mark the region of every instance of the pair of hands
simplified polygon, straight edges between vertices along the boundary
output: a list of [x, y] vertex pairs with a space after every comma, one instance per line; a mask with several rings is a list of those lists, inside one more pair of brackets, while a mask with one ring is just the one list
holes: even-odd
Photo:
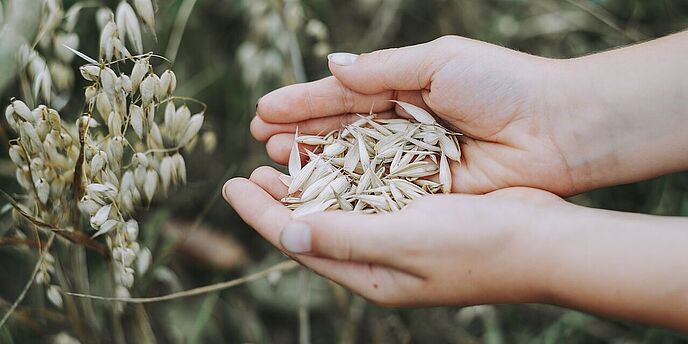
[[[372, 111], [386, 117], [404, 115], [387, 99], [401, 100], [427, 109], [465, 135], [462, 145], [462, 163], [451, 164], [455, 194], [427, 196], [417, 200], [399, 213], [371, 215], [335, 212], [325, 212], [290, 221], [290, 211], [279, 202], [287, 191], [278, 178], [281, 173], [267, 166], [256, 169], [249, 179], [236, 178], [227, 182], [222, 193], [241, 217], [276, 247], [322, 275], [345, 286], [377, 304], [392, 306], [459, 305], [491, 303], [553, 302], [585, 307], [586, 303], [561, 301], [553, 293], [553, 281], [557, 277], [557, 242], [576, 235], [574, 227], [561, 238], [551, 233], [559, 222], [579, 223], [588, 214], [580, 207], [569, 204], [555, 195], [570, 195], [596, 187], [637, 180], [685, 167], [670, 163], [627, 170], [626, 150], [641, 155], [650, 148], [637, 149], [632, 143], [634, 132], [628, 133], [623, 121], [610, 119], [612, 112], [625, 113], [626, 108], [607, 108], [592, 100], [607, 86], [591, 87], [590, 61], [544, 59], [461, 37], [444, 37], [425, 44], [358, 55], [342, 53], [330, 55], [328, 64], [333, 76], [313, 82], [288, 86], [274, 91], [260, 99], [251, 129], [255, 138], [266, 142], [267, 152], [275, 162], [286, 164], [296, 127], [304, 134], [322, 134], [357, 119], [356, 113]], [[618, 314], [617, 310], [598, 309], [603, 313]], [[670, 130], [671, 124], [653, 131]]]

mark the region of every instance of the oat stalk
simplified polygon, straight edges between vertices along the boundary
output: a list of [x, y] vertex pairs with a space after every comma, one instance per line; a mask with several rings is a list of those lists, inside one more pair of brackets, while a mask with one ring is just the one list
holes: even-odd
[[103, 301], [114, 301], [130, 303], [149, 303], [166, 301], [193, 296], [204, 294], [226, 289], [261, 279], [266, 277], [272, 273], [290, 271], [301, 265], [294, 261], [289, 260], [281, 262], [261, 271], [239, 278], [228, 281], [217, 283], [183, 291], [160, 296], [152, 297], [131, 298], [125, 297], [109, 297], [94, 295], [66, 292], [64, 294], [77, 297]]

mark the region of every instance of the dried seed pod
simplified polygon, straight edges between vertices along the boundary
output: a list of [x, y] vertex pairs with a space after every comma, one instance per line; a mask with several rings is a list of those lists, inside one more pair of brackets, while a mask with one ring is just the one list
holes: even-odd
[[159, 174], [161, 179], [164, 192], [167, 192], [168, 189], [172, 180], [172, 176], [174, 167], [173, 168], [174, 162], [170, 156], [165, 156], [162, 160], [160, 164]]
[[298, 143], [302, 143], [308, 145], [325, 145], [330, 143], [332, 141], [320, 136], [310, 135], [306, 135], [304, 136], [299, 136], [297, 139]]
[[424, 124], [435, 124], [436, 122], [435, 118], [429, 113], [425, 110], [419, 107], [412, 104], [400, 101], [394, 100], [389, 101], [396, 103], [417, 121]]
[[325, 201], [321, 201], [316, 199], [305, 203], [293, 211], [291, 215], [292, 218], [296, 218], [304, 216], [315, 213], [321, 212], [327, 209], [338, 202], [334, 199], [327, 200]]
[[20, 137], [30, 143], [31, 150], [37, 152], [43, 150], [42, 143], [33, 125], [29, 122], [22, 122], [20, 125]]
[[161, 75], [160, 79], [160, 83], [162, 91], [168, 96], [172, 95], [177, 85], [177, 80], [174, 72], [168, 69]]
[[302, 187], [310, 177], [318, 163], [319, 160], [313, 160], [308, 163], [300, 170], [294, 175], [292, 175], [293, 179], [288, 189], [288, 193], [291, 194], [301, 189]]
[[122, 121], [120, 115], [115, 113], [116, 112], [112, 112], [108, 117], [107, 125], [108, 127], [109, 134], [112, 136], [121, 136], [122, 134]]
[[42, 178], [40, 178], [36, 181], [35, 185], [36, 191], [39, 201], [43, 204], [47, 204], [50, 192], [50, 186], [46, 180]]
[[120, 77], [120, 85], [127, 95], [128, 94], [132, 93], [132, 87], [133, 89], [132, 83], [130, 77], [125, 74], [121, 74]]
[[133, 241], [137, 239], [139, 232], [139, 226], [137, 221], [132, 219], [127, 221], [125, 227], [125, 231], [128, 240]]
[[327, 186], [339, 176], [339, 172], [334, 172], [321, 178], [317, 181], [311, 184], [306, 188], [304, 190], [300, 197], [303, 202], [306, 202], [316, 198]]
[[21, 166], [26, 164], [26, 158], [24, 153], [19, 145], [14, 144], [10, 146], [9, 153], [10, 158], [17, 166]]
[[120, 40], [117, 37], [117, 29], [116, 25], [114, 21], [110, 20], [101, 31], [100, 40], [100, 56], [107, 61], [111, 61], [114, 55], [115, 51], [115, 42]]
[[148, 160], [147, 156], [143, 153], [138, 152], [132, 155], [132, 159], [131, 161], [133, 166], [137, 167], [139, 166], [143, 166], [144, 168], [148, 167]]
[[79, 208], [82, 213], [85, 213], [91, 216], [93, 215], [100, 209], [101, 205], [94, 201], [90, 196], [86, 195], [85, 195], [80, 199], [79, 204]]
[[7, 121], [11, 128], [15, 129], [13, 130], [18, 130], [18, 124], [15, 119], [14, 116], [15, 113], [14, 108], [12, 104], [11, 104], [6, 107], [5, 113], [5, 117]]
[[120, 225], [120, 221], [119, 221], [115, 219], [108, 219], [103, 223], [99, 226], [98, 230], [92, 235], [92, 239], [102, 235], [110, 232], [114, 230]]
[[79, 68], [81, 74], [83, 78], [89, 81], [95, 82], [99, 80], [100, 76], [100, 67], [95, 65], [84, 65]]
[[460, 161], [461, 154], [458, 146], [452, 139], [445, 135], [440, 135], [439, 140], [440, 148], [449, 159], [456, 161]]
[[298, 174], [301, 169], [301, 158], [299, 152], [298, 139], [297, 141], [298, 135], [298, 126], [295, 131], [295, 135], [293, 140], [289, 158], [288, 167], [289, 173], [293, 178]]
[[157, 189], [158, 183], [158, 175], [156, 171], [152, 169], [148, 169], [146, 173], [144, 185], [143, 186], [145, 195], [148, 201], [151, 202], [155, 193]]
[[144, 115], [143, 110], [139, 105], [132, 104], [129, 109], [130, 120], [130, 124], [132, 128], [138, 137], [141, 138], [143, 137], [144, 119]]
[[54, 285], [50, 285], [46, 290], [46, 296], [51, 303], [56, 307], [60, 309], [63, 307], [63, 300], [61, 294], [61, 290], [59, 286]]
[[135, 92], [139, 87], [141, 83], [150, 69], [149, 59], [145, 58], [144, 59], [140, 59], [136, 61], [132, 70], [131, 75], [132, 88], [132, 92]]
[[107, 161], [107, 156], [104, 151], [99, 151], [92, 159], [90, 165], [91, 171], [91, 175], [95, 175], [98, 171], [99, 172], [104, 168]]
[[178, 153], [177, 153], [172, 156], [174, 163], [174, 165], [178, 182], [185, 183], [186, 183], [187, 178], [187, 174], [185, 161], [182, 155]]
[[141, 95], [142, 105], [145, 107], [151, 104], [154, 100], [156, 93], [156, 88], [159, 87], [157, 79], [154, 74], [150, 74], [141, 82], [139, 91]]
[[35, 122], [35, 118], [32, 113], [32, 112], [25, 103], [20, 100], [14, 100], [12, 103], [12, 108], [16, 114], [24, 120], [33, 123]]
[[99, 92], [96, 97], [96, 108], [101, 117], [106, 124], [108, 120], [108, 117], [113, 110], [112, 106], [105, 92]]
[[130, 43], [134, 46], [134, 50], [140, 55], [143, 51], [143, 47], [141, 31], [137, 17], [132, 7], [125, 1], [121, 1], [116, 10], [116, 20], [119, 36], [119, 40], [123, 42], [125, 39], [125, 34]]
[[320, 193], [316, 198], [322, 200], [327, 199], [331, 199], [337, 195], [344, 193], [350, 186], [350, 184], [345, 176], [339, 176], [328, 184]]
[[98, 92], [96, 87], [92, 85], [86, 88], [84, 93], [85, 95], [85, 99], [87, 103], [91, 104], [94, 100], [97, 95]]
[[166, 128], [169, 130], [174, 132], [176, 128], [175, 127], [175, 120], [176, 108], [173, 102], [171, 101], [166, 104], [164, 112], [163, 122]]
[[451, 171], [447, 159], [447, 157], [444, 152], [441, 155], [440, 163], [439, 176], [440, 183], [442, 184], [441, 187], [443, 193], [450, 193], [452, 186], [452, 180]]
[[159, 126], [155, 123], [154, 122], [150, 128], [150, 131], [148, 137], [147, 135], [148, 140], [148, 144], [150, 148], [156, 149], [163, 148], [163, 141]]
[[344, 164], [344, 170], [348, 172], [353, 172], [359, 162], [360, 151], [358, 147], [358, 143], [355, 143], [354, 146], [349, 149], [344, 158], [345, 159]]
[[90, 223], [93, 228], [99, 228], [109, 217], [112, 208], [112, 204], [108, 204], [101, 207], [90, 219]]
[[179, 144], [183, 146], [187, 144], [197, 135], [201, 128], [203, 123], [204, 117], [202, 114], [194, 114], [189, 120], [186, 129], [180, 139], [178, 140]]
[[161, 82], [159, 76], [153, 73], [152, 73], [148, 76], [155, 80], [154, 87], [155, 85], [155, 97], [157, 100], [159, 102], [165, 99], [166, 95], [163, 89], [162, 90]]
[[323, 155], [331, 157], [337, 156], [343, 153], [347, 150], [347, 146], [343, 143], [340, 141], [336, 141], [324, 147], [323, 151]]
[[155, 19], [153, 6], [151, 0], [134, 0], [134, 6], [137, 12], [143, 21], [150, 30], [151, 32], [155, 33]]

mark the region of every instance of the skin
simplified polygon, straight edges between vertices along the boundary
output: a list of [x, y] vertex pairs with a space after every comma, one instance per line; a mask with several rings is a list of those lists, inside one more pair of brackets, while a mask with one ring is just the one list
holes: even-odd
[[406, 115], [387, 99], [403, 100], [430, 110], [448, 125], [466, 134], [462, 144], [462, 164], [453, 163], [454, 194], [423, 197], [398, 213], [373, 215], [327, 212], [290, 221], [289, 211], [277, 201], [287, 193], [276, 170], [262, 166], [249, 179], [234, 178], [224, 186], [224, 196], [243, 219], [266, 239], [308, 267], [376, 303], [388, 306], [463, 305], [493, 303], [549, 303], [688, 331], [688, 223], [687, 219], [623, 213], [580, 207], [558, 198], [605, 186], [626, 183], [687, 169], [688, 127], [688, 88], [684, 75], [688, 53], [688, 34], [682, 33], [638, 45], [575, 59], [555, 60], [532, 56], [489, 44], [458, 37], [445, 37], [420, 45], [330, 59], [332, 77], [278, 89], [260, 99], [250, 130], [256, 138], [266, 142], [267, 152], [277, 163], [286, 163], [295, 127], [303, 133], [319, 134], [356, 119], [354, 113], [376, 112], [384, 116]]

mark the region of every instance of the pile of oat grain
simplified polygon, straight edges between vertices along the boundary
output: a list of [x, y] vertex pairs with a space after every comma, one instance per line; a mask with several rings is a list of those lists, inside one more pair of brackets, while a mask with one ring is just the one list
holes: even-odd
[[[414, 120], [400, 118], [386, 119], [375, 118], [374, 114], [363, 116], [355, 122], [337, 131], [331, 132], [324, 136], [300, 135], [297, 130], [289, 161], [289, 175], [280, 178], [288, 188], [288, 195], [281, 201], [293, 211], [293, 218], [331, 209], [369, 213], [380, 213], [398, 211], [419, 196], [441, 192], [448, 193], [452, 187], [452, 178], [448, 159], [460, 162], [461, 152], [457, 137], [462, 135], [451, 131], [438, 124], [433, 116], [423, 109], [408, 103], [396, 101]], [[306, 150], [308, 162], [302, 167], [298, 143], [315, 147], [312, 151]], [[439, 183], [427, 178], [439, 174]]]

